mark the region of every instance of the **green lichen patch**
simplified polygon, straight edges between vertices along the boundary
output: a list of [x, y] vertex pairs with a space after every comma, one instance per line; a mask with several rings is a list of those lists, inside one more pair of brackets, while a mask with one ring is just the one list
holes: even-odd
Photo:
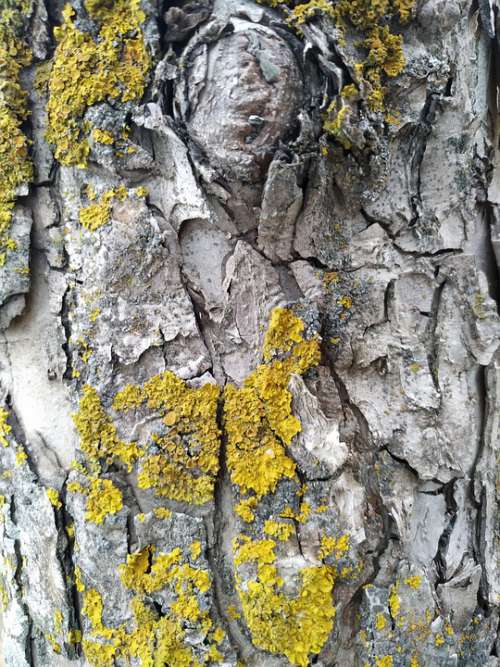
[[[75, 10], [68, 3], [63, 12], [63, 24], [54, 30], [57, 46], [49, 81], [48, 120], [47, 140], [55, 146], [55, 157], [63, 165], [86, 166], [90, 149], [89, 138], [95, 129], [85, 118], [86, 111], [95, 104], [104, 102], [123, 103], [138, 101], [143, 95], [151, 65], [151, 56], [145, 43], [141, 26], [146, 18], [138, 0], [117, 0], [113, 2], [101, 1], [85, 2], [87, 13], [97, 26], [97, 38], [77, 28]], [[98, 133], [93, 139], [99, 141], [106, 135]]]

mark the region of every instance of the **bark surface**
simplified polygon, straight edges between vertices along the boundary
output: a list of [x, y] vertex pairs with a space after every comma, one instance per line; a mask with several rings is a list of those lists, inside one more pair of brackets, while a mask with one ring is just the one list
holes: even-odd
[[0, 0], [0, 653], [5, 667], [250, 665], [254, 666], [465, 667], [498, 665], [498, 461], [500, 441], [500, 320], [499, 315], [500, 197], [497, 94], [500, 16], [496, 0], [314, 0], [307, 2], [104, 0]]

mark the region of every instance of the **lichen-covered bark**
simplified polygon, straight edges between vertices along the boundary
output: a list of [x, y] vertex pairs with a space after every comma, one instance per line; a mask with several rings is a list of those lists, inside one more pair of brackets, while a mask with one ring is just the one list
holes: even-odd
[[467, 667], [498, 663], [498, 489], [500, 342], [498, 267], [500, 257], [497, 87], [499, 11], [496, 0], [196, 0], [172, 2], [149, 0], [4, 0], [0, 5], [0, 659], [5, 667], [218, 666]]

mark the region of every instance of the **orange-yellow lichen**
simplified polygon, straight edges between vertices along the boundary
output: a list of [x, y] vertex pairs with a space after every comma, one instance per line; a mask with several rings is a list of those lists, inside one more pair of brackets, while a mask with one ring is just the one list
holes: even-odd
[[396, 620], [400, 613], [400, 607], [401, 605], [399, 595], [398, 596], [399, 583], [395, 583], [397, 584], [392, 585], [390, 589], [389, 598], [389, 607], [392, 618]]
[[234, 510], [245, 522], [250, 523], [254, 521], [255, 517], [254, 509], [258, 504], [258, 498], [255, 496], [251, 496], [242, 500], [234, 506]]
[[86, 110], [97, 103], [137, 101], [142, 97], [151, 65], [151, 57], [145, 44], [141, 27], [146, 17], [141, 7], [140, 0], [116, 0], [112, 3], [102, 0], [98, 2], [87, 2], [85, 6], [89, 15], [96, 25], [97, 35], [96, 39], [89, 33], [80, 31], [75, 22], [75, 11], [68, 3], [63, 11], [63, 24], [54, 30], [57, 45], [49, 81], [48, 122], [47, 138], [55, 147], [55, 157], [61, 164], [85, 167], [90, 149], [88, 138], [93, 128], [85, 119]]
[[16, 460], [16, 466], [20, 466], [24, 464], [27, 460], [28, 456], [26, 452], [22, 446], [18, 446], [17, 450], [16, 451], [15, 462]]
[[394, 19], [404, 23], [409, 19], [414, 5], [414, 0], [310, 0], [306, 2], [263, 0], [267, 4], [285, 9], [288, 16], [288, 22], [301, 33], [303, 24], [317, 17], [328, 17], [337, 29], [337, 38], [343, 41], [347, 32], [353, 30], [362, 37], [357, 44], [366, 52], [365, 62], [357, 63], [353, 69], [354, 82], [341, 91], [335, 100], [332, 100], [325, 117], [324, 130], [331, 134], [348, 150], [351, 146], [351, 142], [341, 129], [350, 107], [343, 102], [356, 97], [364, 98], [371, 111], [384, 111], [385, 88], [384, 79], [399, 76], [405, 67], [405, 59], [402, 46], [403, 41], [400, 35], [391, 31], [390, 26]]

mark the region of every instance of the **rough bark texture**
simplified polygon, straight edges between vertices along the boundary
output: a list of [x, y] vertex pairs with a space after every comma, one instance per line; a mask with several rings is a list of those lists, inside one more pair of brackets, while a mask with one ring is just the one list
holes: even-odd
[[499, 586], [497, 574], [500, 341], [499, 296], [500, 225], [496, 83], [500, 13], [494, 0], [253, 2], [248, 0], [161, 2], [149, 0], [0, 1], [0, 331], [1, 653], [5, 667], [91, 665], [319, 665], [395, 667], [496, 665]]

